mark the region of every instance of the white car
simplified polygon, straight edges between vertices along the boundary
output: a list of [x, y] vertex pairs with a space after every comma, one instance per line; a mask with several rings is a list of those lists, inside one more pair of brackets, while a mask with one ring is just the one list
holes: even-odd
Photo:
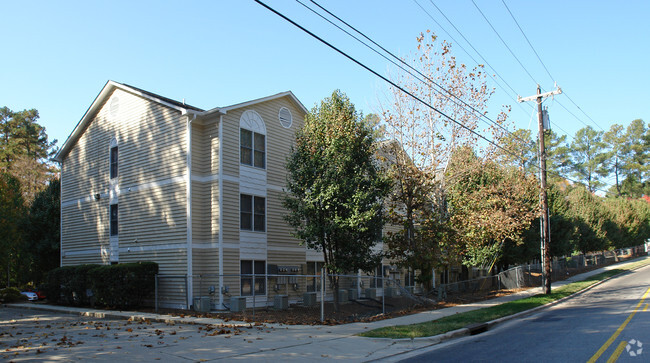
[[34, 301], [38, 300], [38, 297], [36, 293], [32, 292], [21, 292], [21, 294], [26, 296], [29, 301]]

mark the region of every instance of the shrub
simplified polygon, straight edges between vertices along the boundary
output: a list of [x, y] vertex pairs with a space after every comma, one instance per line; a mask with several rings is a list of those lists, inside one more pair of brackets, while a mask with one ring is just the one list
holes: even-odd
[[50, 301], [66, 305], [95, 305], [124, 308], [141, 306], [145, 299], [153, 295], [155, 283], [155, 276], [158, 272], [158, 264], [153, 262], [141, 262], [111, 265], [99, 265], [93, 264], [61, 267], [51, 271], [48, 275], [48, 280], [45, 291]]
[[140, 306], [144, 300], [153, 294], [155, 285], [155, 276], [158, 272], [158, 264], [153, 262], [139, 262], [133, 263], [98, 266], [93, 269], [89, 272], [92, 283], [92, 289], [97, 303], [106, 306], [125, 308]]
[[69, 305], [86, 305], [90, 304], [89, 295], [91, 285], [88, 279], [88, 271], [100, 265], [90, 264], [69, 266], [61, 267], [53, 270], [48, 273], [46, 288], [46, 294], [51, 302]]
[[1, 301], [5, 303], [9, 303], [21, 301], [26, 301], [27, 297], [21, 294], [20, 292], [17, 288], [11, 287], [7, 287], [9, 288], [0, 289], [0, 301]]

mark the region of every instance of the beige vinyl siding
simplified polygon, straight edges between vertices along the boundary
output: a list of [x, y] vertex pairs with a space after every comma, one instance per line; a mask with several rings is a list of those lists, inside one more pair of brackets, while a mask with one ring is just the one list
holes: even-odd
[[194, 296], [209, 296], [209, 290], [210, 286], [215, 286], [215, 290], [218, 294], [219, 288], [218, 265], [218, 249], [214, 248], [193, 248], [193, 276]]
[[267, 213], [268, 263], [272, 264], [287, 265], [298, 265], [306, 262], [306, 251], [304, 246], [300, 246], [300, 241], [291, 236], [291, 227], [284, 221], [283, 217], [287, 211], [281, 206], [281, 193], [268, 190], [267, 195]]
[[218, 180], [210, 184], [210, 213], [211, 217], [209, 221], [210, 227], [210, 240], [213, 242], [219, 242], [219, 218], [220, 213], [219, 208], [219, 185]]
[[193, 241], [200, 243], [211, 242], [211, 183], [207, 182], [202, 182], [194, 180], [192, 183], [192, 237]]
[[[294, 142], [295, 132], [302, 127], [304, 120], [304, 112], [294, 104], [288, 96], [282, 98], [256, 104], [246, 107], [229, 111], [224, 117], [224, 135], [225, 139], [224, 152], [224, 162], [225, 174], [234, 176], [238, 175], [239, 159], [239, 121], [243, 112], [247, 110], [254, 110], [262, 117], [266, 128], [266, 160], [267, 182], [272, 185], [281, 187], [285, 185], [286, 179], [285, 163]], [[286, 107], [291, 111], [293, 120], [291, 128], [287, 129], [280, 124], [278, 113], [281, 107]]]
[[[187, 160], [186, 129], [186, 118], [179, 112], [117, 88], [105, 102], [65, 157], [62, 164], [62, 221], [63, 225], [62, 242], [62, 253], [78, 250], [98, 249], [103, 245], [108, 249], [109, 229], [108, 209], [110, 184], [109, 175], [109, 154], [111, 139], [116, 138], [118, 147], [118, 158], [117, 199], [119, 206], [119, 231], [120, 263], [132, 258], [122, 250], [129, 248], [146, 250], [162, 246], [187, 244], [186, 195], [185, 173]], [[163, 270], [185, 273], [187, 262], [185, 254], [167, 252]], [[155, 260], [158, 252], [142, 251], [140, 260]], [[81, 264], [90, 261], [108, 263], [107, 257], [103, 260], [76, 258]], [[93, 194], [100, 194], [100, 200], [94, 200]]]
[[[137, 96], [129, 95], [128, 99], [129, 111], [122, 114], [118, 140], [119, 146], [119, 183], [123, 187], [145, 183], [155, 180], [163, 180], [184, 175], [186, 170], [187, 160], [186, 156], [187, 150], [186, 139], [187, 118], [176, 111], [161, 105], [149, 102]], [[120, 110], [124, 107], [126, 103], [122, 96]]]
[[[121, 187], [133, 186], [155, 180], [161, 180], [183, 175], [186, 163], [186, 118], [176, 111], [121, 90], [116, 90], [107, 101], [87, 127], [63, 161], [62, 201], [77, 199], [97, 193], [107, 192], [109, 177], [109, 149], [111, 139], [117, 138], [119, 151], [119, 171], [118, 182]], [[117, 112], [111, 113], [111, 103], [114, 98], [119, 99]]]
[[[286, 183], [286, 171], [285, 166], [287, 156], [291, 153], [291, 148], [294, 143], [296, 131], [302, 127], [304, 118], [302, 110], [296, 107], [289, 97], [287, 97], [263, 103], [256, 107], [257, 112], [260, 113], [266, 124], [267, 134], [266, 138], [267, 142], [267, 183], [274, 186], [284, 187]], [[281, 107], [286, 107], [291, 111], [293, 122], [291, 128], [287, 129], [283, 127], [280, 123], [278, 114]]]
[[159, 267], [158, 290], [159, 306], [173, 308], [184, 308], [187, 294], [186, 283], [186, 265], [178, 265], [179, 260], [187, 261], [186, 249], [169, 249], [167, 250], [154, 250], [138, 252], [129, 252], [120, 254], [120, 262], [123, 263], [143, 261], [153, 261], [158, 263]]
[[[187, 244], [186, 223], [186, 200], [185, 183], [179, 183], [163, 185], [149, 189], [129, 192], [124, 190], [119, 197], [119, 237], [120, 247], [143, 247], [173, 244]], [[177, 262], [186, 265], [186, 260]]]
[[237, 109], [236, 111], [230, 112], [223, 116], [223, 124], [222, 128], [223, 132], [223, 171], [225, 175], [236, 177], [239, 177], [240, 154], [239, 143], [240, 134], [239, 121], [242, 111]]
[[205, 176], [210, 174], [209, 163], [210, 154], [209, 149], [208, 136], [205, 130], [206, 126], [192, 122], [192, 175]]
[[97, 253], [78, 255], [70, 255], [63, 258], [62, 262], [62, 266], [71, 266], [83, 264], [103, 264], [105, 263], [102, 259], [98, 249]]
[[235, 243], [239, 244], [239, 232], [240, 226], [239, 203], [240, 201], [239, 188], [238, 184], [227, 181], [223, 181], [223, 202], [224, 206], [223, 223], [223, 235], [224, 243], [232, 244]]
[[235, 296], [240, 296], [240, 277], [239, 279], [240, 269], [239, 250], [230, 248], [224, 248], [223, 254], [224, 258], [224, 285], [228, 286], [230, 295]]
[[63, 250], [70, 252], [87, 249], [91, 247], [99, 249], [100, 244], [108, 247], [109, 239], [109, 210], [108, 199], [88, 202], [62, 206], [61, 215], [63, 227], [62, 232]]

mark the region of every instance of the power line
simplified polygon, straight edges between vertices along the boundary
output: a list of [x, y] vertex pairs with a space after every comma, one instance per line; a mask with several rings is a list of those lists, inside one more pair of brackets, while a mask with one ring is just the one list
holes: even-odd
[[[509, 8], [504, 0], [501, 0], [503, 4], [520, 31], [523, 36], [541, 64], [552, 81], [555, 82], [556, 80], [552, 75], [533, 46], [529, 39], [526, 35], [519, 23], [516, 19], [514, 15]], [[581, 111], [593, 124], [599, 128], [604, 131], [602, 127], [598, 124], [581, 108], [574, 102], [568, 94], [564, 90], [565, 95], [573, 105]]]
[[540, 84], [534, 78], [523, 64], [510, 48], [505, 41], [491, 23], [485, 15], [478, 6], [474, 0], [472, 0], [472, 2], [476, 8], [501, 41], [511, 54], [517, 61], [524, 70], [535, 84]]
[[338, 48], [294, 21], [278, 11], [272, 8], [260, 0], [253, 0], [267, 9], [290, 23], [301, 30], [337, 52], [379, 78], [393, 86], [442, 116], [452, 122], [483, 140], [508, 154], [517, 158], [520, 157], [505, 149], [486, 137], [464, 125], [428, 103], [420, 98], [379, 73]]
[[[518, 159], [521, 158], [510, 151], [505, 149], [491, 140], [464, 125], [418, 97], [379, 73], [338, 48], [294, 21], [278, 11], [272, 8], [260, 0], [253, 0], [301, 30], [337, 52], [374, 75], [398, 89], [437, 113], [483, 140], [510, 155]], [[584, 184], [583, 183], [564, 177], [557, 173], [557, 175], [569, 181], [580, 184]], [[607, 193], [607, 191], [596, 189], [594, 189]]]
[[[430, 2], [440, 13], [447, 21], [461, 36], [470, 46], [481, 58], [501, 79], [516, 95], [517, 93], [501, 75], [497, 72], [495, 68], [491, 66], [487, 60], [483, 56], [472, 44], [454, 24], [436, 4], [431, 0]], [[417, 2], [417, 0], [414, 0], [427, 15], [439, 26], [455, 41], [451, 35]], [[553, 126], [568, 135], [571, 135], [554, 122], [550, 122]], [[523, 111], [523, 106], [513, 98], [513, 100]], [[463, 49], [476, 63], [476, 61], [461, 45], [461, 49]], [[527, 104], [531, 109], [535, 110], [534, 106]]]
[[566, 97], [568, 98], [570, 102], [582, 112], [590, 121], [600, 129], [603, 131], [605, 131], [602, 127], [593, 120], [586, 112], [573, 101], [569, 95], [564, 92]]
[[[523, 142], [525, 141], [497, 122], [490, 118], [482, 112], [466, 102], [420, 71], [376, 42], [365, 34], [313, 0], [309, 0], [314, 4], [331, 16], [366, 39], [396, 60], [430, 82], [450, 96], [443, 95], [449, 100], [460, 106], [457, 102], [451, 100], [449, 96], [459, 101], [467, 108], [479, 115], [479, 119], [484, 118], [490, 122], [491, 124], [500, 128], [509, 134]], [[295, 0], [300, 4], [334, 26], [359, 42], [397, 67], [409, 74], [422, 83], [427, 84], [423, 79], [415, 75], [366, 43], [314, 10], [299, 0]], [[436, 90], [438, 93], [442, 94], [441, 91]]]
[[[483, 61], [506, 85], [511, 90], [514, 95], [518, 95], [514, 89], [496, 70], [483, 56], [444, 13], [432, 0], [429, 0], [430, 2], [447, 21]], [[480, 64], [459, 42], [455, 40], [453, 36], [416, 0], [412, 0], [428, 15], [428, 17], [433, 21], [468, 55], [476, 64]], [[503, 89], [508, 94], [507, 90], [505, 90], [495, 78], [490, 75], [497, 85]], [[521, 104], [517, 103], [515, 98], [511, 96], [514, 102], [522, 107]], [[531, 105], [528, 105], [532, 108], [535, 108]]]
[[505, 0], [502, 0], [502, 2], [515, 23], [526, 40], [540, 62], [553, 82], [557, 81], [553, 77], [548, 69], [537, 52], [528, 38], [521, 27], [505, 2]]

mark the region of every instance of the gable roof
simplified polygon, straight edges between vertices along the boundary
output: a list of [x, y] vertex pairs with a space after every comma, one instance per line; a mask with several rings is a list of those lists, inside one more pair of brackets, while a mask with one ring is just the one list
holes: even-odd
[[211, 114], [215, 112], [225, 113], [231, 110], [250, 106], [256, 104], [273, 100], [288, 96], [304, 113], [308, 113], [308, 110], [306, 108], [291, 91], [286, 91], [269, 96], [260, 98], [253, 100], [231, 105], [230, 106], [214, 108], [205, 112], [205, 116]]
[[253, 100], [224, 107], [218, 107], [205, 111], [199, 108], [135, 87], [125, 84], [109, 80], [102, 89], [91, 105], [77, 124], [55, 156], [54, 161], [61, 162], [81, 136], [86, 127], [92, 120], [105, 102], [115, 89], [120, 89], [139, 96], [151, 101], [165, 106], [181, 112], [182, 114], [191, 113], [203, 116], [218, 113], [225, 114], [227, 111], [244, 107], [259, 103], [273, 100], [284, 97], [289, 97], [303, 112], [307, 113], [308, 111], [300, 101], [295, 96], [291, 91], [284, 92], [269, 96]]
[[54, 158], [55, 161], [61, 162], [82, 134], [87, 125], [89, 124], [107, 99], [117, 88], [133, 94], [138, 95], [153, 102], [172, 108], [182, 113], [195, 112], [202, 113], [202, 109], [179, 102], [135, 87], [109, 80], [102, 89], [91, 105], [80, 120], [57, 153]]

